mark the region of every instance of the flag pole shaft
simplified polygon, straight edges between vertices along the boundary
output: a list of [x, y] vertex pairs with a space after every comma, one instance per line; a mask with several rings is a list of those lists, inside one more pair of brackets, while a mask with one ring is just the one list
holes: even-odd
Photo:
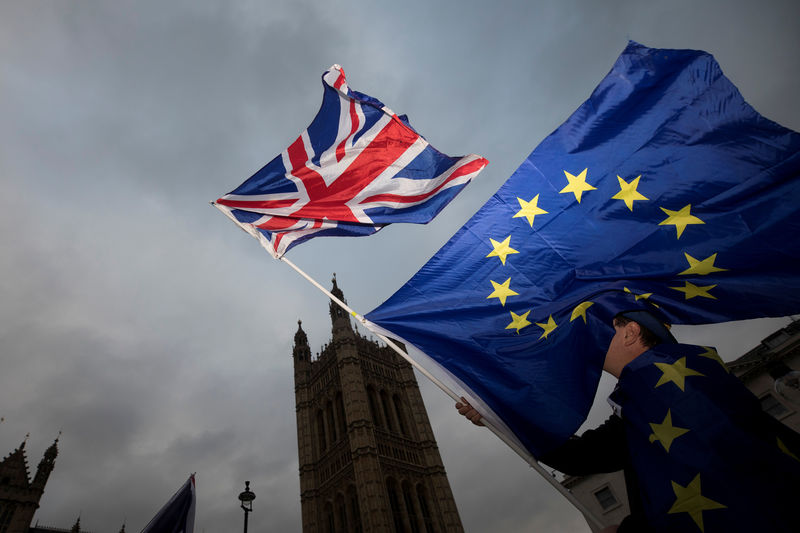
[[[260, 233], [238, 221], [227, 208], [212, 202], [210, 203], [221, 211], [241, 229], [257, 239], [272, 256], [286, 264], [317, 288], [364, 326], [375, 334], [384, 342], [423, 375], [456, 402], [460, 402], [461, 398], [445, 384], [412, 358], [392, 340], [370, 328], [366, 319], [352, 309], [283, 255], [278, 256], [270, 249], [268, 244]], [[515, 452], [544, 478], [589, 520], [601, 528], [605, 527], [596, 516], [566, 488], [553, 477], [548, 471], [543, 468], [533, 456], [493, 425], [484, 419], [482, 424]]]

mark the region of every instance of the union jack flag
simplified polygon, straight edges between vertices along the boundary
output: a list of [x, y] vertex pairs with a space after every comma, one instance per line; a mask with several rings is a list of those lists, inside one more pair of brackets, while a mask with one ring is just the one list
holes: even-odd
[[450, 157], [436, 150], [410, 126], [406, 116], [399, 116], [376, 99], [350, 89], [340, 66], [334, 65], [322, 75], [324, 90], [322, 107], [309, 127], [286, 149], [236, 189], [213, 203], [255, 236], [274, 257], [278, 258], [295, 245], [316, 236], [359, 236], [372, 234], [392, 222], [428, 223], [489, 162], [480, 156]]

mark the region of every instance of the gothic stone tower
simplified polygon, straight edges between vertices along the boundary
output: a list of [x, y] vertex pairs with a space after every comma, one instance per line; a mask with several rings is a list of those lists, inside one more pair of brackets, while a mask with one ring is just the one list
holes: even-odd
[[[463, 531], [458, 513], [416, 380], [410, 365], [388, 348], [366, 338], [353, 329], [348, 314], [331, 302], [332, 339], [313, 362], [307, 337], [301, 326], [297, 330], [293, 349], [303, 532], [325, 533], [344, 532], [446, 533]], [[334, 276], [332, 293], [343, 301], [343, 295]]]
[[25, 455], [25, 442], [0, 462], [0, 533], [27, 533], [53, 467], [58, 453], [57, 440], [45, 451], [44, 456], [40, 462], [33, 480], [29, 480], [27, 461]]

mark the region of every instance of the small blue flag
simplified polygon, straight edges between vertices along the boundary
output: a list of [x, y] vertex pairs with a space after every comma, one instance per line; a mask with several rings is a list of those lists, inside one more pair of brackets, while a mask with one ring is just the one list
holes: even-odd
[[158, 512], [144, 528], [141, 533], [193, 533], [194, 525], [196, 500], [194, 475], [191, 475], [186, 482]]
[[653, 49], [631, 42], [591, 96], [568, 120], [538, 146], [504, 185], [409, 282], [365, 318], [402, 341], [429, 371], [445, 377], [493, 422], [537, 456], [562, 442], [584, 422], [595, 393], [616, 311], [650, 306], [674, 324], [695, 324], [800, 313], [800, 135], [758, 115], [744, 100], [710, 54], [701, 51]]

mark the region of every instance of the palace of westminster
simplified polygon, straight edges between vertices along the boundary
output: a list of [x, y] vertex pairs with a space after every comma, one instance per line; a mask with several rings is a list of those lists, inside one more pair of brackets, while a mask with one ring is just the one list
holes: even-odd
[[[447, 533], [464, 531], [412, 367], [387, 347], [365, 337], [354, 328], [348, 314], [331, 301], [332, 339], [313, 360], [307, 337], [300, 324], [295, 334], [293, 350], [302, 531], [323, 533], [346, 532]], [[0, 461], [0, 533], [81, 533], [80, 519], [69, 530], [31, 525], [58, 453], [58, 438], [44, 454], [31, 481], [25, 456], [25, 442]], [[800, 322], [795, 322], [766, 338], [760, 346], [727, 365], [761, 400], [764, 408], [789, 426], [800, 429], [800, 408], [776, 396], [771, 390], [781, 371], [800, 370]], [[624, 484], [620, 476], [606, 475], [564, 479], [563, 484], [605, 521], [612, 524], [627, 513]], [[345, 298], [334, 277], [332, 293], [341, 300]]]

